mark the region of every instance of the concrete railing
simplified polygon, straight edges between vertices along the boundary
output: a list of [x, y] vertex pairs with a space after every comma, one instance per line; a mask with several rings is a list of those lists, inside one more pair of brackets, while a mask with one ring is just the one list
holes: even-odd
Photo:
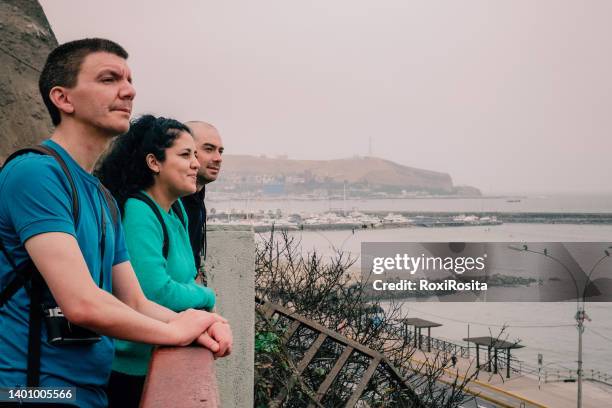
[[208, 255], [204, 264], [209, 286], [214, 290], [217, 296], [216, 311], [229, 320], [232, 328], [234, 343], [232, 355], [215, 361], [209, 351], [198, 347], [176, 348], [157, 348], [153, 356], [143, 395], [141, 407], [145, 408], [162, 407], [216, 407], [221, 405], [225, 408], [253, 408], [254, 372], [254, 297], [255, 244], [252, 228], [224, 226], [210, 228], [207, 235], [208, 245]]
[[205, 348], [195, 347], [159, 347], [155, 349], [150, 365], [141, 400], [141, 408], [164, 408], [171, 407], [196, 408], [215, 408], [221, 406], [219, 398], [213, 354]]
[[227, 226], [210, 226], [207, 235], [207, 258], [204, 263], [209, 287], [213, 288], [217, 295], [216, 311], [229, 320], [233, 333], [234, 343], [232, 356], [216, 360], [216, 367], [220, 398], [224, 408], [253, 408], [254, 379], [255, 295], [254, 283], [255, 263], [255, 242], [252, 228], [244, 226], [237, 227]]

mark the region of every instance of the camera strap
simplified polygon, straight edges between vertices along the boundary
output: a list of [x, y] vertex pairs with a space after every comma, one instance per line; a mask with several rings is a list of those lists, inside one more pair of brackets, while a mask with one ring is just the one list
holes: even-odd
[[29, 326], [28, 335], [27, 377], [27, 387], [38, 387], [40, 378], [40, 362], [41, 340], [42, 308], [41, 304], [42, 298], [43, 287], [46, 286], [38, 270], [35, 270], [31, 280], [32, 284], [30, 292]]

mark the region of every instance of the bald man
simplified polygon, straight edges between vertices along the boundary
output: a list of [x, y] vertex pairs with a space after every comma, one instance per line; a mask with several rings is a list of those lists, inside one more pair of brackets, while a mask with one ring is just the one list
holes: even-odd
[[191, 129], [196, 144], [197, 158], [200, 164], [200, 166], [197, 177], [197, 192], [182, 199], [188, 218], [189, 234], [195, 262], [198, 271], [200, 271], [202, 255], [206, 258], [206, 210], [204, 201], [205, 195], [205, 185], [216, 180], [220, 172], [224, 147], [218, 131], [214, 126], [208, 123], [199, 121], [192, 121], [184, 123]]

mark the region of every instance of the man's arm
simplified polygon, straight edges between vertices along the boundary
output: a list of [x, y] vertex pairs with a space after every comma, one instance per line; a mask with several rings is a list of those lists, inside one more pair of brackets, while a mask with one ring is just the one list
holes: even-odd
[[[154, 307], [152, 314], [163, 319], [168, 319], [169, 324], [144, 315], [131, 308], [109, 293], [99, 288], [93, 281], [76, 240], [72, 235], [58, 232], [50, 232], [33, 236], [25, 242], [25, 248], [46, 282], [54, 297], [67, 319], [73, 323], [93, 330], [101, 334], [123, 339], [151, 344], [172, 345], [188, 345], [217, 320], [213, 314], [191, 309], [181, 313], [175, 319], [165, 310]], [[126, 291], [120, 279], [119, 285]]]

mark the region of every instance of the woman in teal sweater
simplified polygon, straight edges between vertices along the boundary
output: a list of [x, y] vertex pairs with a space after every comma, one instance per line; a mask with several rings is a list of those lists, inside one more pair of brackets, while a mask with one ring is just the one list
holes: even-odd
[[[196, 191], [196, 178], [199, 164], [195, 155], [195, 144], [188, 127], [174, 120], [146, 115], [133, 122], [128, 133], [117, 139], [99, 167], [98, 176], [116, 198], [121, 211], [126, 241], [131, 261], [146, 298], [178, 312], [191, 308], [211, 310], [215, 303], [215, 293], [210, 289], [195, 282], [197, 274], [186, 225], [187, 217], [179, 198]], [[137, 406], [151, 356], [152, 346], [116, 339], [113, 369], [109, 384], [109, 406]]]

